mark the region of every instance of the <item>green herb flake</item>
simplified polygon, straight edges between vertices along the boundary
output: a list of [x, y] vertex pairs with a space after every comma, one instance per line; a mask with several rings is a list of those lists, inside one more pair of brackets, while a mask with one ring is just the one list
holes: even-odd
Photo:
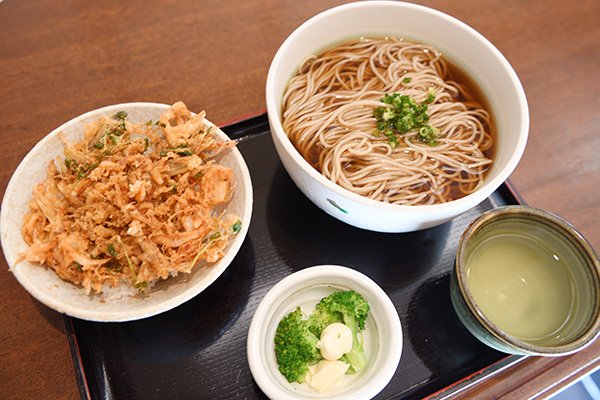
[[146, 289], [148, 285], [146, 281], [140, 281], [142, 282], [137, 282], [135, 285], [136, 288], [140, 290], [145, 289]]
[[69, 169], [73, 168], [71, 167], [76, 167], [78, 164], [79, 163], [75, 160], [70, 158], [65, 158], [64, 162], [66, 167]]
[[147, 137], [145, 137], [144, 140], [145, 147], [144, 151], [147, 150], [150, 144], [150, 139]]
[[97, 149], [101, 149], [105, 146], [104, 145], [102, 142], [98, 142], [94, 144], [93, 147]]
[[117, 145], [118, 143], [118, 138], [116, 136], [112, 135], [110, 135], [109, 138], [111, 142], [113, 145]]
[[412, 80], [412, 78], [408, 77], [406, 77], [401, 81], [405, 84], [407, 84], [411, 82]]
[[164, 149], [159, 153], [161, 157], [163, 157], [167, 156], [169, 152], [172, 152], [180, 156], [190, 156], [194, 154], [189, 148], [187, 144], [183, 144], [173, 148], [166, 148]]
[[112, 135], [116, 136], [120, 136], [124, 134], [124, 128], [122, 128], [119, 126], [115, 128], [109, 133]]
[[71, 265], [75, 268], [80, 272], [84, 271], [83, 270], [83, 265], [82, 265], [79, 263], [75, 262]]
[[127, 112], [123, 111], [118, 111], [115, 115], [115, 117], [119, 120], [123, 120], [128, 116]]
[[122, 249], [124, 255], [127, 262], [127, 266], [129, 267], [130, 275], [131, 282], [137, 287], [137, 272], [136, 272], [133, 264], [129, 256], [126, 248], [119, 235], [116, 236], [116, 241], [118, 242]]
[[153, 123], [152, 120], [148, 120], [145, 124], [147, 126], [152, 126]]
[[242, 223], [241, 220], [237, 220], [232, 226], [232, 231], [237, 234], [238, 233], [239, 233], [242, 227]]
[[221, 235], [221, 233], [220, 232], [216, 232], [212, 234], [209, 238], [210, 240], [214, 240], [218, 239]]
[[112, 257], [116, 257], [117, 256], [117, 252], [113, 244], [109, 244], [107, 248], [108, 252]]

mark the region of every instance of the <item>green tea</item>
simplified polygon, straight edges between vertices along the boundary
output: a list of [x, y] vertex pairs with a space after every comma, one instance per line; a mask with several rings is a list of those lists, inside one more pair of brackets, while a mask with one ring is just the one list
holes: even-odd
[[467, 280], [471, 294], [485, 315], [500, 328], [508, 334], [528, 342], [552, 342], [560, 339], [562, 327], [568, 322], [576, 307], [575, 290], [575, 282], [569, 268], [569, 263], [572, 256], [571, 252], [560, 252], [553, 248], [552, 240], [544, 241], [526, 232], [516, 234], [512, 233], [504, 233], [489, 235], [473, 247], [467, 261]]

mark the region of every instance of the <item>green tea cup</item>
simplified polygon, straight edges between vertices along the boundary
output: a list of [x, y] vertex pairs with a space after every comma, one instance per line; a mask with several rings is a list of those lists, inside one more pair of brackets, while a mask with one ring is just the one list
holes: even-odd
[[458, 248], [450, 286], [452, 303], [460, 319], [470, 332], [482, 342], [500, 351], [512, 354], [554, 356], [560, 356], [573, 353], [590, 344], [600, 333], [600, 262], [593, 248], [575, 228], [560, 218], [545, 211], [525, 206], [507, 206], [488, 211], [472, 222], [462, 235]]

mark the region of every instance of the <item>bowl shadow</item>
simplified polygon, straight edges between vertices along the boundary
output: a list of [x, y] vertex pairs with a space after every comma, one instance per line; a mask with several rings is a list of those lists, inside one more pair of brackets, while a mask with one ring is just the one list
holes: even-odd
[[388, 285], [396, 289], [411, 284], [421, 276], [426, 275], [429, 268], [436, 265], [445, 247], [445, 238], [449, 229], [449, 224], [410, 233], [381, 233], [364, 230], [344, 223], [327, 214], [311, 202], [295, 185], [280, 163], [271, 183], [267, 201], [269, 213], [267, 224], [269, 234], [279, 255], [290, 267], [294, 272], [310, 266], [322, 264], [331, 264], [351, 267], [365, 274], [383, 286]]
[[461, 322], [452, 305], [450, 294], [450, 273], [426, 281], [422, 284], [411, 301], [407, 318], [407, 332], [413, 348], [420, 359], [432, 372], [433, 376], [442, 375], [448, 376], [447, 370], [459, 377], [464, 376], [471, 370], [475, 371], [488, 365], [504, 356], [503, 354], [483, 344], [471, 334]]
[[[85, 330], [85, 335], [94, 334], [88, 340], [95, 343], [94, 347], [116, 353], [114, 359], [124, 358], [141, 362], [160, 362], [173, 361], [187, 358], [217, 343], [222, 336], [235, 325], [249, 300], [250, 291], [255, 271], [255, 256], [250, 240], [246, 239], [239, 252], [226, 270], [209, 287], [192, 299], [171, 310], [149, 318], [135, 321], [115, 323], [98, 323], [76, 319], [78, 329]], [[148, 351], [151, 347], [155, 351]]]

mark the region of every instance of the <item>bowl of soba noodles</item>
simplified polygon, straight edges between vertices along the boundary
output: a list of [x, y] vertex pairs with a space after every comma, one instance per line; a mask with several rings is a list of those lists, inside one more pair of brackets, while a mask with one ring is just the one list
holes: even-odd
[[379, 232], [409, 232], [442, 224], [477, 205], [495, 191], [515, 169], [523, 153], [528, 136], [529, 118], [526, 96], [517, 75], [505, 57], [482, 35], [461, 21], [433, 9], [403, 2], [370, 1], [351, 3], [327, 10], [303, 23], [281, 45], [270, 66], [266, 87], [267, 110], [273, 140], [284, 167], [299, 189], [317, 206], [332, 216], [353, 226]]

